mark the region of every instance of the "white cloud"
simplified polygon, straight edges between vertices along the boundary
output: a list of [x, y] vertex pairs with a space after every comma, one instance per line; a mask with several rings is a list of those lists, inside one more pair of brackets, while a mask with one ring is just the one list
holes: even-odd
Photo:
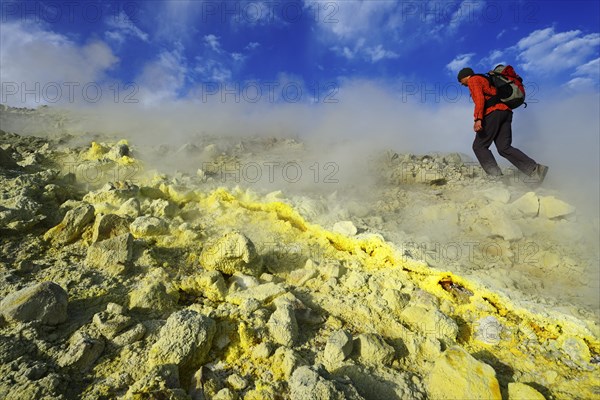
[[126, 13], [122, 10], [118, 16], [109, 18], [106, 23], [108, 27], [112, 29], [105, 33], [106, 37], [117, 42], [117, 43], [122, 44], [125, 40], [127, 36], [135, 37], [145, 42], [149, 42], [149, 37], [147, 33], [143, 32], [140, 28], [136, 26]]
[[140, 92], [143, 103], [149, 105], [156, 104], [166, 100], [173, 100], [178, 98], [179, 93], [184, 87], [188, 70], [186, 61], [182, 54], [182, 47], [179, 43], [174, 50], [168, 51], [163, 51], [158, 55], [157, 59], [146, 64], [136, 81], [140, 86]]
[[215, 3], [211, 0], [166, 0], [168, 1], [154, 2], [155, 1], [142, 2], [143, 6], [148, 8], [148, 15], [156, 15], [155, 24], [155, 35], [160, 38], [175, 42], [181, 42], [185, 43], [197, 33], [197, 25], [198, 19], [202, 20], [203, 10], [206, 6], [206, 3]]
[[577, 67], [574, 75], [581, 76], [588, 76], [598, 78], [600, 77], [600, 58], [597, 58]]
[[520, 68], [526, 71], [537, 71], [542, 74], [554, 74], [577, 67], [587, 62], [590, 56], [597, 56], [600, 43], [600, 33], [584, 34], [580, 30], [556, 33], [553, 27], [540, 30], [537, 30], [519, 41], [516, 46], [516, 50], [519, 52], [518, 57], [521, 61]]
[[399, 58], [398, 54], [392, 51], [384, 49], [382, 45], [380, 44], [375, 47], [370, 47], [365, 49], [365, 51], [370, 58], [373, 63], [377, 62], [384, 59], [390, 59]]
[[[91, 41], [82, 45], [77, 44], [65, 36], [45, 29], [39, 25], [32, 22], [11, 21], [3, 23], [0, 32], [0, 66], [2, 82], [10, 82], [30, 88], [34, 88], [37, 83], [42, 88], [48, 85], [56, 84], [61, 85], [66, 82], [73, 82], [78, 85], [83, 86], [92, 83], [96, 84], [106, 78], [106, 74], [119, 60], [105, 43], [101, 41]], [[58, 100], [65, 100], [69, 96], [64, 96]], [[41, 97], [37, 102], [44, 102]]]
[[219, 41], [219, 38], [213, 34], [209, 34], [204, 36], [204, 40], [206, 45], [210, 47], [212, 50], [218, 53], [221, 53], [222, 51]]
[[215, 59], [196, 57], [196, 61], [197, 63], [193, 71], [200, 76], [203, 81], [218, 82], [226, 82], [231, 80], [233, 74], [230, 68], [223, 63]]
[[452, 74], [456, 74], [461, 68], [468, 67], [471, 60], [476, 53], [467, 53], [458, 55], [451, 61], [445, 66]]
[[[479, 15], [486, 5], [486, 1], [481, 1], [463, 0], [463, 2], [459, 5], [450, 18], [449, 24], [440, 24], [439, 21], [436, 25], [444, 28], [447, 34], [453, 34], [457, 32], [459, 28], [465, 24], [476, 22], [474, 15]], [[442, 6], [447, 8], [447, 5]]]
[[372, 28], [377, 27], [381, 27], [383, 22], [391, 11], [396, 8], [395, 2], [389, 1], [366, 1], [360, 0], [338, 1], [333, 2], [325, 0], [304, 0], [305, 7], [312, 10], [320, 27], [333, 33], [337, 39], [353, 41], [358, 39], [369, 33], [373, 35], [377, 32]]
[[497, 49], [492, 51], [491, 51], [489, 55], [481, 59], [478, 65], [482, 66], [487, 71], [493, 69], [496, 65], [501, 64], [506, 64], [508, 63], [504, 60], [505, 54], [503, 51]]
[[256, 42], [249, 42], [245, 49], [246, 50], [250, 51], [258, 48], [259, 46], [260, 48], [260, 43]]

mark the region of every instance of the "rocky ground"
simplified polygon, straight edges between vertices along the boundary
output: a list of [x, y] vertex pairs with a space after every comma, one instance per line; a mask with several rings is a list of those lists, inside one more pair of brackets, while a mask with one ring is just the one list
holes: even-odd
[[[218, 138], [202, 135], [181, 146], [156, 146], [99, 133], [75, 133], [65, 130], [66, 118], [57, 119], [46, 110], [1, 109], [0, 154], [0, 399], [401, 399], [482, 398], [505, 399], [587, 399], [599, 396], [600, 331], [598, 327], [598, 220], [562, 200], [561, 194], [544, 188], [508, 169], [503, 180], [492, 182], [482, 177], [481, 170], [460, 154], [411, 155], [393, 152], [373, 155], [361, 180], [346, 180], [338, 164], [328, 161], [315, 165], [311, 145], [292, 138]], [[32, 136], [29, 128], [39, 126], [40, 118], [54, 134]]]

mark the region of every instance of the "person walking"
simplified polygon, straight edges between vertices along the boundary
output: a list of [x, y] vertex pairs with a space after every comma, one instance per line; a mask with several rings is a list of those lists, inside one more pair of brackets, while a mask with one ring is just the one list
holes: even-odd
[[474, 125], [475, 137], [472, 148], [481, 166], [489, 176], [501, 176], [502, 172], [489, 148], [494, 142], [500, 155], [508, 160], [519, 170], [526, 175], [536, 180], [541, 184], [545, 178], [549, 168], [544, 165], [539, 164], [520, 150], [512, 146], [512, 120], [513, 114], [511, 108], [500, 101], [486, 107], [486, 102], [498, 93], [485, 76], [478, 75], [470, 68], [466, 67], [460, 70], [457, 77], [461, 84], [468, 87], [474, 103]]

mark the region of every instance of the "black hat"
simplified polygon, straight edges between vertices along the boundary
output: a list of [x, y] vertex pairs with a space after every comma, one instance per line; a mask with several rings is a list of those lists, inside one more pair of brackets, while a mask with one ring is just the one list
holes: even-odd
[[470, 68], [467, 67], [460, 70], [457, 77], [459, 82], [464, 78], [468, 76], [474, 75], [474, 71]]

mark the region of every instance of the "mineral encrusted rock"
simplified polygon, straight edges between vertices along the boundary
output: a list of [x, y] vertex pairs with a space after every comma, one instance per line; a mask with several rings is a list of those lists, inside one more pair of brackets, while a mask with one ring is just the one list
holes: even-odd
[[101, 268], [112, 274], [116, 274], [124, 272], [125, 268], [131, 262], [133, 243], [133, 237], [129, 232], [128, 233], [115, 237], [91, 244], [88, 249], [85, 262], [88, 266], [96, 268]]
[[430, 398], [439, 399], [465, 399], [469, 398], [488, 399], [502, 399], [500, 389], [494, 369], [488, 365], [477, 360], [463, 349], [457, 346], [454, 346], [445, 351], [440, 359], [436, 361], [434, 366], [426, 379], [426, 386]]
[[172, 364], [177, 364], [181, 370], [189, 371], [202, 365], [212, 345], [213, 338], [216, 331], [216, 324], [212, 319], [191, 310], [184, 310], [186, 309], [174, 313], [168, 318], [164, 326], [161, 328], [158, 340], [152, 345], [149, 355], [149, 365]]
[[52, 228], [44, 235], [44, 239], [48, 240], [55, 244], [69, 244], [79, 239], [87, 225], [91, 223], [94, 219], [94, 206], [87, 204], [83, 204], [73, 209], [68, 211], [62, 221], [56, 226]]
[[95, 338], [83, 332], [78, 331], [69, 339], [69, 346], [67, 350], [58, 360], [58, 364], [64, 367], [71, 367], [75, 370], [83, 371], [84, 372], [91, 368], [95, 362], [104, 350], [105, 344], [103, 340], [99, 338]]
[[301, 366], [295, 370], [291, 377], [289, 382], [290, 388], [290, 399], [295, 400], [327, 399], [334, 400], [345, 400], [344, 394], [338, 391], [333, 383], [326, 380], [308, 366]]
[[129, 233], [129, 224], [126, 219], [114, 214], [98, 215], [93, 226], [92, 237], [92, 241], [93, 243], [124, 234]]
[[542, 394], [532, 387], [523, 383], [516, 382], [512, 382], [508, 384], [508, 400], [545, 400], [545, 398]]
[[203, 249], [200, 259], [200, 263], [204, 268], [212, 270], [217, 270], [229, 275], [239, 272], [249, 275], [258, 276], [262, 273], [262, 266], [254, 245], [250, 239], [241, 233], [234, 231], [224, 235], [212, 244]]
[[379, 335], [371, 333], [360, 334], [356, 339], [356, 344], [354, 345], [357, 349], [360, 357], [362, 361], [369, 365], [391, 365], [395, 355], [395, 351], [393, 347], [385, 342]]
[[154, 236], [166, 234], [168, 230], [168, 225], [163, 219], [151, 216], [140, 216], [133, 221], [130, 226], [131, 233], [136, 237]]
[[274, 341], [279, 344], [284, 346], [291, 347], [298, 341], [298, 325], [292, 304], [288, 302], [278, 302], [276, 309], [271, 316], [267, 324], [270, 334]]
[[544, 196], [540, 198], [540, 204], [539, 215], [551, 219], [569, 216], [576, 211], [575, 207], [563, 201], [552, 196]]
[[324, 351], [324, 360], [327, 366], [335, 367], [349, 357], [353, 348], [353, 343], [352, 336], [347, 332], [343, 330], [337, 330], [331, 334], [327, 341]]
[[35, 284], [8, 295], [0, 302], [0, 314], [10, 321], [26, 322], [37, 321], [49, 325], [56, 325], [64, 322], [67, 318], [68, 294], [63, 288], [54, 282], [47, 281], [41, 283]]

